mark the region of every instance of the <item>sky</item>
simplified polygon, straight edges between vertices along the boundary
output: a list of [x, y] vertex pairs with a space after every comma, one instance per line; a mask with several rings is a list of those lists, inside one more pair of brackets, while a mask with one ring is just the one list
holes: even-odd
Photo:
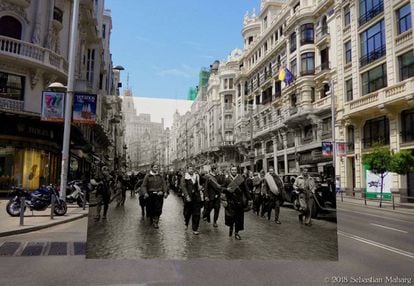
[[252, 12], [254, 7], [259, 12], [260, 0], [134, 0], [105, 0], [105, 8], [110, 9], [113, 23], [111, 38], [111, 49], [113, 64], [122, 66], [126, 69], [121, 74], [123, 86], [127, 86], [127, 74], [129, 74], [129, 84], [134, 96], [152, 98], [186, 99], [189, 88], [198, 85], [198, 73], [203, 66], [207, 68], [216, 60], [225, 60], [233, 49], [243, 47], [241, 31], [246, 10]]

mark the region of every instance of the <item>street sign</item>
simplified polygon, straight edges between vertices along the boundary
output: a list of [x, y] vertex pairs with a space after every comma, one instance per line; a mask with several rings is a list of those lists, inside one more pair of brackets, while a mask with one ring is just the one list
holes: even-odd
[[65, 92], [56, 92], [42, 91], [41, 114], [41, 121], [56, 122], [64, 122], [64, 112]]

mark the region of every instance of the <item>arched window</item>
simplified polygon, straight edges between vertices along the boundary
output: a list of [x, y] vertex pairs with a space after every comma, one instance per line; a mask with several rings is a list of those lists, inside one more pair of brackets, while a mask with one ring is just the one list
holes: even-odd
[[0, 18], [0, 36], [5, 36], [16, 39], [20, 40], [21, 39], [22, 31], [22, 26], [20, 22], [15, 18], [10, 16], [4, 16]]

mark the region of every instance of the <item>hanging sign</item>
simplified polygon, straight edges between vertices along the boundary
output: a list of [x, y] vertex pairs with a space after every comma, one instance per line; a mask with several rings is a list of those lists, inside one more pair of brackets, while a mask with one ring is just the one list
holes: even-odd
[[41, 121], [56, 122], [64, 122], [64, 106], [65, 92], [56, 92], [42, 91], [41, 114]]
[[73, 103], [73, 122], [83, 124], [96, 124], [96, 115], [97, 95], [95, 94], [75, 93]]
[[331, 157], [333, 156], [333, 152], [332, 143], [330, 142], [322, 142], [322, 155], [325, 157]]

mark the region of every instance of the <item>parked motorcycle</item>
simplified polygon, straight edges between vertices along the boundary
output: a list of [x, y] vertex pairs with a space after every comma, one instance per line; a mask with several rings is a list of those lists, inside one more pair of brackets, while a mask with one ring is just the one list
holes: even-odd
[[83, 206], [85, 202], [85, 206], [89, 201], [89, 192], [88, 188], [84, 186], [83, 182], [79, 180], [75, 180], [68, 183], [67, 192], [68, 190], [69, 195], [66, 196], [66, 202], [71, 203], [77, 202], [75, 203], [77, 203], [79, 207], [84, 207]]
[[55, 199], [54, 212], [57, 216], [61, 216], [65, 215], [67, 211], [67, 207], [66, 202], [60, 199], [58, 192], [53, 186], [44, 186], [32, 192], [25, 191], [21, 188], [13, 188], [11, 192], [12, 197], [9, 201], [6, 207], [6, 210], [9, 215], [15, 217], [19, 216], [22, 208], [21, 203], [21, 198], [24, 197], [25, 199], [25, 204], [23, 207], [23, 212], [28, 208], [32, 211], [44, 211], [51, 205], [53, 196]]

